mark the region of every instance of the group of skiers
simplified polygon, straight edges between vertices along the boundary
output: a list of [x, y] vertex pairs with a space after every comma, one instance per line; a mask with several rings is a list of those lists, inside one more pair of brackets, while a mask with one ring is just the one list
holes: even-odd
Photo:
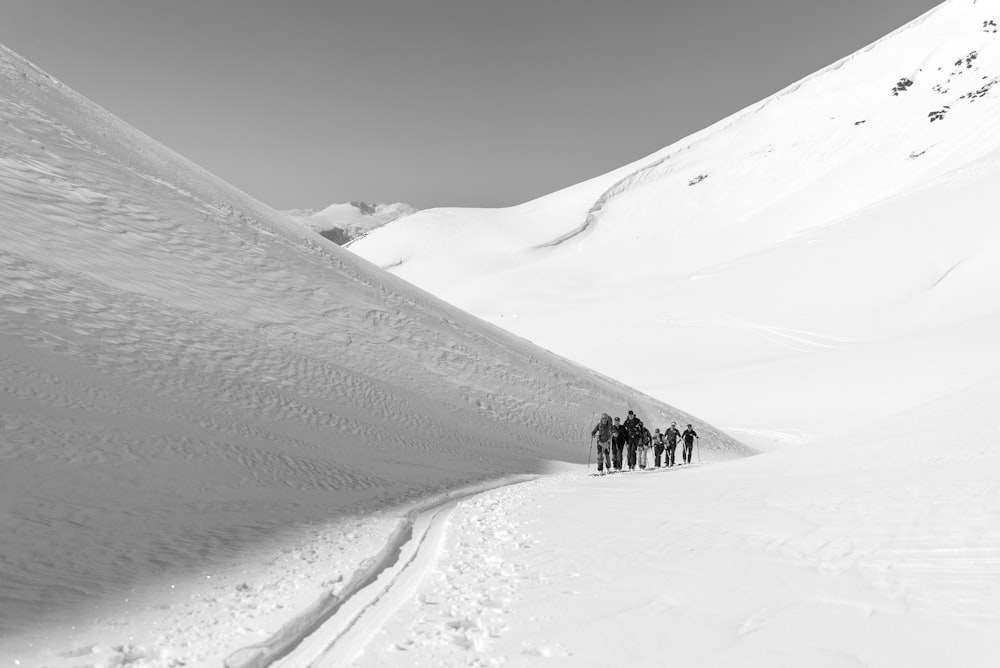
[[625, 421], [621, 422], [619, 417], [611, 418], [607, 413], [603, 413], [599, 422], [592, 430], [592, 444], [596, 437], [598, 473], [602, 475], [606, 472], [623, 470], [623, 456], [627, 454], [627, 465], [629, 471], [649, 468], [648, 453], [651, 448], [654, 453], [654, 468], [661, 468], [661, 460], [666, 468], [675, 465], [675, 452], [679, 441], [683, 442], [682, 455], [682, 463], [690, 464], [695, 441], [700, 438], [689, 423], [683, 432], [679, 431], [675, 421], [663, 432], [657, 427], [652, 435], [631, 409]]

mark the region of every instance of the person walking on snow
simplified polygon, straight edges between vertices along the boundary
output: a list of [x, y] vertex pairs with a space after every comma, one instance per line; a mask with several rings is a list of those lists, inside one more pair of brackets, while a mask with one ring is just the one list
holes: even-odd
[[622, 425], [626, 433], [627, 457], [628, 468], [631, 472], [635, 469], [636, 463], [637, 448], [641, 435], [641, 422], [631, 409], [626, 420]]
[[684, 442], [683, 455], [684, 463], [691, 464], [691, 455], [693, 448], [695, 439], [701, 439], [693, 429], [691, 424], [687, 424], [682, 436]]
[[604, 472], [605, 466], [610, 473], [611, 463], [610, 455], [612, 436], [612, 422], [610, 417], [607, 413], [603, 413], [599, 422], [592, 430], [592, 438], [597, 437], [597, 467], [600, 475], [604, 475]]
[[652, 443], [652, 438], [648, 428], [642, 426], [639, 446], [638, 449], [638, 461], [640, 469], [646, 469], [648, 464], [648, 453]]
[[659, 428], [656, 428], [653, 437], [654, 451], [655, 467], [658, 468], [661, 466], [661, 461], [664, 450], [664, 439]]
[[621, 423], [619, 417], [615, 417], [612, 426], [612, 458], [614, 470], [618, 472], [622, 471], [623, 449], [627, 439], [627, 435], [624, 427]]
[[670, 467], [675, 466], [675, 453], [678, 439], [682, 434], [677, 428], [676, 422], [672, 422], [670, 427], [664, 433], [664, 438], [666, 442], [665, 453], [665, 466]]

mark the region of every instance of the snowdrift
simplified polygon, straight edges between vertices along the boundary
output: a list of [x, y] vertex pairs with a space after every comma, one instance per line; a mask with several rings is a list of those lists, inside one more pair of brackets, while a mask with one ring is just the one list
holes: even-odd
[[[187, 664], [218, 665], [229, 652], [264, 637], [320, 595], [333, 595], [398, 526], [391, 509], [462, 486], [546, 471], [556, 462], [586, 462], [592, 416], [603, 409], [623, 414], [629, 405], [656, 424], [671, 418], [696, 421], [708, 453], [722, 458], [750, 452], [745, 447], [694, 418], [465, 314], [310, 232], [156, 143], [5, 49], [0, 51], [0, 603], [0, 655], [52, 665], [76, 665], [100, 650], [87, 633], [102, 633], [104, 664], [176, 665], [167, 647], [185, 647]], [[146, 641], [161, 649], [148, 656], [136, 648]], [[289, 560], [315, 566], [290, 574]]]
[[952, 0], [868, 47], [738, 113], [629, 166], [515, 208], [491, 210], [441, 209], [424, 211], [375, 231], [349, 248], [454, 304], [557, 352], [662, 397], [677, 401], [753, 442], [799, 442], [915, 407], [1000, 374], [996, 340], [1000, 327], [1000, 228], [996, 223], [996, 184], [1000, 172], [1000, 2]]

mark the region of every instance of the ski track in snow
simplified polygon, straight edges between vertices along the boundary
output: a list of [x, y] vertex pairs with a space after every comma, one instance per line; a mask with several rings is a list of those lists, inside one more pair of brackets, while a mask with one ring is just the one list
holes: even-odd
[[[456, 493], [443, 500], [433, 501], [411, 511], [405, 530], [398, 533], [398, 538], [390, 542], [372, 568], [359, 579], [359, 588], [350, 591], [350, 597], [338, 603], [335, 610], [317, 617], [308, 628], [309, 636], [297, 632], [284, 645], [296, 645], [290, 652], [270, 650], [280, 656], [274, 663], [254, 656], [249, 661], [234, 659], [227, 662], [227, 666], [247, 667], [269, 665], [291, 668], [302, 666], [346, 666], [360, 656], [372, 639], [401, 606], [409, 602], [440, 556], [446, 530], [455, 507], [470, 497], [477, 497], [468, 503], [481, 508], [481, 497], [489, 495], [488, 491], [478, 489]], [[481, 526], [483, 517], [475, 517], [470, 520]], [[507, 482], [496, 486], [502, 489], [512, 484]], [[457, 628], [452, 622], [448, 628]], [[465, 635], [471, 647], [473, 642]]]
[[[798, 458], [795, 475], [779, 478], [767, 469], [790, 464], [771, 454], [748, 462], [594, 478], [573, 473], [484, 494], [460, 504], [453, 517], [444, 559], [352, 665], [367, 668], [390, 666], [526, 666], [545, 658], [545, 665], [586, 666], [627, 665], [840, 666], [991, 666], [1000, 645], [994, 632], [1000, 622], [1000, 532], [990, 522], [1000, 500], [988, 470], [996, 464], [996, 454], [985, 450], [978, 454], [987, 470], [976, 476], [965, 476], [962, 463], [922, 455], [903, 468], [882, 452], [866, 460], [867, 445], [847, 447], [848, 463], [829, 456]], [[911, 487], [914, 480], [928, 481], [927, 465], [938, 467], [932, 483]], [[826, 470], [852, 469], [850, 481]]]
[[[538, 541], [527, 534], [523, 522], [514, 514], [534, 497], [538, 489], [549, 484], [543, 479], [486, 492], [460, 503], [448, 519], [447, 539], [435, 567], [414, 587], [408, 601], [395, 606], [394, 615], [385, 620], [361, 656], [343, 657], [358, 667], [426, 665], [455, 666], [496, 666], [508, 664], [507, 658], [489, 655], [509, 627], [512, 604], [522, 586], [524, 565], [515, 563], [511, 556], [530, 548]], [[321, 666], [349, 665], [345, 663], [317, 663]], [[540, 648], [537, 656], [544, 656], [549, 650]]]
[[[644, 161], [638, 168], [625, 174], [599, 195], [588, 211], [583, 222], [575, 229], [565, 233], [552, 240], [538, 244], [534, 249], [544, 249], [558, 246], [591, 230], [596, 224], [613, 199], [652, 181], [669, 177], [674, 171], [671, 161], [679, 155], [694, 148], [702, 141], [737, 124], [745, 117], [754, 115], [771, 104], [778, 102], [784, 97], [792, 94], [812, 80], [820, 78], [826, 73], [837, 70], [857, 54], [844, 58], [781, 90], [764, 100], [732, 115], [686, 138], [682, 146], [668, 148], [666, 153], [660, 152], [648, 162]], [[935, 8], [916, 20], [896, 30], [866, 47], [857, 53], [866, 53], [901, 31], [910, 29], [930, 18], [936, 10]]]
[[[173, 154], [0, 46], [0, 657], [46, 667], [217, 665], [237, 649], [264, 642], [321, 601], [338, 597], [371, 558], [397, 537], [408, 507], [451, 490], [549, 470], [559, 461], [582, 461], [594, 412], [629, 403], [659, 419], [696, 419], [482, 322], [356, 258]], [[752, 451], [708, 425], [697, 424], [725, 457]]]
[[[531, 284], [542, 305], [517, 301], [502, 308], [564, 342], [613, 331], [619, 371], [641, 363], [667, 382], [700, 381], [704, 403], [760, 419], [730, 422], [760, 441], [798, 444], [742, 462], [716, 462], [748, 451], [712, 427], [488, 326], [341, 253], [87, 104], [44, 74], [0, 48], [0, 657], [23, 665], [154, 668], [299, 661], [294, 645], [320, 665], [621, 665], [873, 667], [992, 666], [1000, 654], [1000, 460], [997, 455], [996, 269], [994, 210], [996, 89], [984, 67], [995, 66], [994, 34], [981, 31], [982, 12], [1000, 11], [995, 2], [953, 2], [860, 52], [662, 153], [559, 198], [587, 219], [567, 236], [522, 220], [500, 252], [556, 238], [530, 260], [554, 274], [517, 273], [496, 250], [467, 260], [500, 272], [505, 297]], [[709, 466], [593, 478], [576, 473], [545, 478], [430, 507], [460, 488], [547, 469], [545, 459], [582, 460], [592, 412], [634, 405], [650, 426], [695, 421]], [[636, 262], [603, 289], [557, 256], [569, 250], [586, 259], [613, 236], [624, 240], [623, 253], [661, 238], [692, 249], [662, 276], [655, 262]], [[635, 294], [664, 329], [593, 318], [603, 295]], [[871, 423], [822, 442], [799, 442], [861, 414]], [[444, 278], [496, 311], [484, 283]], [[864, 138], [888, 122], [907, 131], [883, 147]], [[833, 117], [810, 96], [848, 90]], [[555, 299], [565, 299], [563, 329], [548, 321]], [[883, 248], [921, 259], [889, 267]], [[691, 337], [667, 340], [683, 324], [659, 313], [683, 314]], [[916, 83], [894, 97], [888, 89], [906, 72]], [[522, 210], [544, 219], [552, 212], [541, 200]], [[958, 37], [926, 52], [938, 30]], [[699, 225], [660, 224], [694, 212]], [[473, 230], [452, 210], [448, 229]], [[669, 354], [651, 366], [650, 341]], [[790, 117], [804, 123], [800, 139], [785, 127]], [[812, 410], [810, 430], [790, 422]], [[403, 269], [429, 264], [414, 251]], [[809, 367], [806, 352], [825, 356]]]

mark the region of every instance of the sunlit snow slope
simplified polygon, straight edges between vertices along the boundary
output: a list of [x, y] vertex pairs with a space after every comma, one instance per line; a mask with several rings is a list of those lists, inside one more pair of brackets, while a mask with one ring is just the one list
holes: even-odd
[[869, 47], [692, 136], [617, 171], [517, 207], [498, 210], [437, 209], [425, 211], [374, 232], [351, 246], [352, 250], [457, 305], [555, 351], [692, 410], [750, 439], [800, 441], [917, 406], [998, 375], [1000, 366], [1000, 227], [997, 204], [1000, 164], [1000, 1], [951, 0]]
[[[548, 460], [586, 461], [594, 411], [624, 413], [628, 406], [657, 421], [688, 416], [462, 313], [300, 227], [147, 138], [5, 49], [0, 48], [0, 656], [16, 656], [8, 643], [46, 627], [96, 622], [136, 643], [128, 621], [136, 590], [156, 579], [173, 583], [269, 544], [301, 525], [361, 513], [469, 482], [546, 470]], [[155, 625], [162, 645], [176, 636], [186, 648], [210, 627], [221, 629], [210, 650], [222, 654], [259, 637], [262, 593], [247, 583], [223, 593], [244, 599], [245, 609], [218, 602], [219, 593], [188, 598], [226, 609], [200, 627], [191, 616], [171, 627], [164, 607]], [[699, 422], [706, 453], [724, 456], [747, 452], [738, 443]], [[254, 564], [274, 570], [284, 568], [264, 552]], [[347, 533], [341, 550], [363, 544], [360, 534]], [[273, 589], [301, 587], [276, 574]], [[71, 664], [86, 648], [58, 655]], [[310, 575], [335, 583], [334, 571]], [[94, 607], [114, 599], [107, 616]]]

